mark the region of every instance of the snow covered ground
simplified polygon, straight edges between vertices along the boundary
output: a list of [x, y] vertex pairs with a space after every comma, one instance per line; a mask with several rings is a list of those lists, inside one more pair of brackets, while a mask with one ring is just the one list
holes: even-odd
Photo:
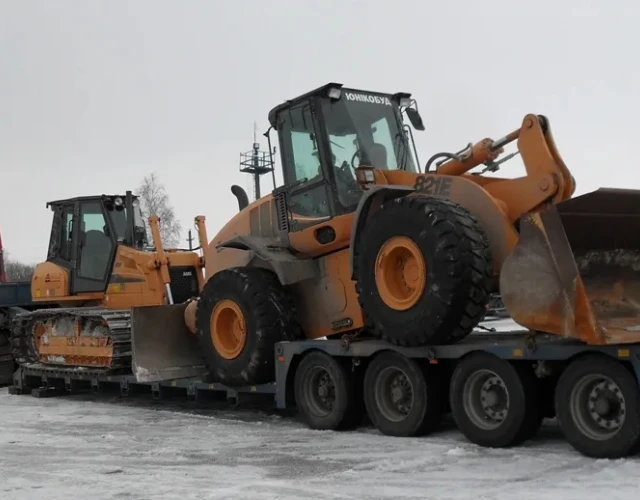
[[162, 403], [139, 398], [123, 400], [113, 395], [91, 395], [38, 399], [27, 396], [10, 396], [5, 389], [0, 389], [0, 500], [45, 499], [50, 500], [207, 499], [363, 499], [481, 499], [535, 500], [637, 499], [640, 485], [640, 458], [612, 461], [583, 458], [564, 442], [553, 422], [546, 423], [537, 439], [520, 448], [504, 450], [483, 449], [470, 444], [448, 423], [436, 435], [414, 439], [390, 438], [368, 428], [348, 433], [311, 431], [291, 417], [248, 410], [194, 410], [178, 403]]

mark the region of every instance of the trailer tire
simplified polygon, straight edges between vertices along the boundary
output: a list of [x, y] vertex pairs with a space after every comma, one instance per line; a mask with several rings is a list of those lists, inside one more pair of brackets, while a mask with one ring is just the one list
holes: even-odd
[[[364, 384], [364, 400], [368, 416], [372, 423], [382, 434], [399, 437], [410, 437], [428, 434], [436, 430], [442, 419], [444, 407], [442, 397], [442, 385], [436, 376], [426, 373], [416, 361], [394, 352], [384, 352], [377, 355], [369, 364], [365, 373]], [[402, 396], [408, 396], [411, 402], [401, 405]]]
[[399, 198], [386, 202], [366, 223], [354, 256], [354, 273], [359, 300], [367, 325], [374, 334], [395, 345], [416, 346], [432, 343], [445, 344], [455, 343], [471, 333], [486, 313], [486, 305], [490, 297], [492, 261], [487, 238], [477, 219], [466, 209], [453, 201], [425, 196]]
[[349, 373], [343, 364], [324, 352], [314, 351], [304, 356], [296, 370], [294, 378], [294, 389], [296, 404], [300, 415], [310, 428], [317, 430], [342, 430], [355, 428], [363, 419], [363, 405], [361, 399], [361, 393], [356, 382], [356, 378]]
[[479, 352], [468, 355], [460, 361], [453, 374], [450, 387], [450, 405], [453, 418], [457, 426], [467, 439], [479, 446], [497, 448], [515, 446], [535, 436], [543, 420], [542, 409], [540, 403], [540, 387], [532, 368], [522, 365], [516, 365], [486, 352]]
[[[637, 379], [620, 362], [602, 355], [587, 355], [572, 362], [563, 372], [559, 378], [555, 393], [555, 399], [557, 419], [567, 441], [578, 451], [584, 455], [595, 458], [622, 458], [637, 453], [640, 449], [640, 393]], [[616, 412], [608, 419], [601, 414], [608, 410]], [[617, 426], [617, 430], [607, 431]], [[592, 384], [591, 388], [586, 384]]]
[[273, 382], [275, 376], [274, 347], [277, 342], [285, 340], [296, 340], [302, 337], [294, 303], [286, 290], [280, 283], [275, 274], [262, 268], [243, 267], [224, 270], [212, 276], [203, 287], [196, 310], [196, 333], [209, 371], [216, 380], [231, 387], [254, 385]]

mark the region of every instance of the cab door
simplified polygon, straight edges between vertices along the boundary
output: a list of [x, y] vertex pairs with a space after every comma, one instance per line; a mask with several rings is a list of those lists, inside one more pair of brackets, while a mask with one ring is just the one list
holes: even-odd
[[94, 292], [104, 292], [111, 274], [113, 261], [115, 257], [116, 245], [109, 219], [106, 216], [102, 202], [97, 200], [81, 200], [77, 203], [74, 213], [73, 234], [73, 266], [71, 270], [71, 294], [76, 294]]
[[341, 224], [340, 217], [335, 217], [335, 208], [327, 153], [322, 134], [318, 133], [318, 124], [311, 100], [306, 100], [282, 112], [279, 118], [278, 131], [283, 160], [283, 167], [289, 224], [289, 245], [304, 255], [311, 257], [325, 254], [345, 243], [337, 240], [338, 233], [334, 226]]

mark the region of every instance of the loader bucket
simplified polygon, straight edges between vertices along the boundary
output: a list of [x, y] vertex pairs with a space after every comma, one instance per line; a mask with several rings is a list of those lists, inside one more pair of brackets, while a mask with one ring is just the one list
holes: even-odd
[[519, 242], [503, 264], [500, 279], [500, 291], [507, 311], [517, 323], [530, 329], [579, 339], [590, 344], [640, 343], [640, 190], [600, 189], [549, 207], [521, 218]]
[[199, 351], [196, 337], [188, 330], [184, 321], [184, 312], [186, 304], [134, 307], [131, 312], [132, 344], [132, 366], [137, 382], [155, 382], [180, 378], [203, 376], [207, 371]]

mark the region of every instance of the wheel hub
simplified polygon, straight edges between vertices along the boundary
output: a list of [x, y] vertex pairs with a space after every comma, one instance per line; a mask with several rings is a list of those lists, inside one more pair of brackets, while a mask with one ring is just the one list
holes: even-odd
[[464, 409], [473, 424], [482, 429], [489, 430], [498, 428], [505, 420], [509, 412], [510, 404], [509, 392], [503, 379], [494, 372], [487, 369], [480, 369], [469, 376], [463, 387], [463, 399]]
[[378, 253], [375, 266], [375, 274], [376, 286], [381, 298], [388, 307], [397, 310], [406, 310], [414, 306], [419, 300], [425, 290], [427, 269], [425, 260], [420, 249], [414, 241], [404, 236], [399, 236], [391, 238], [383, 244]]
[[602, 381], [593, 387], [589, 394], [587, 406], [590, 417], [600, 428], [611, 430], [619, 428], [622, 423], [626, 409], [624, 398], [621, 396], [619, 388], [613, 382]]
[[581, 433], [591, 439], [600, 441], [609, 439], [617, 433], [625, 422], [626, 410], [626, 402], [621, 390], [615, 382], [608, 377], [593, 373], [584, 376], [574, 384], [569, 396], [569, 408], [573, 421]]
[[322, 398], [326, 398], [329, 392], [328, 387], [327, 389], [326, 385], [319, 385], [318, 390], [318, 395]]
[[247, 334], [247, 328], [243, 312], [239, 305], [234, 300], [226, 299], [217, 303], [212, 312], [210, 320], [210, 332], [213, 344], [219, 355], [226, 359], [234, 359], [239, 356], [246, 344]]
[[335, 398], [335, 386], [332, 378], [322, 367], [316, 367], [309, 382], [310, 386], [313, 387], [312, 392], [311, 402], [316, 413], [322, 415], [326, 415], [332, 411]]
[[382, 414], [389, 420], [398, 422], [404, 419], [410, 412], [413, 406], [413, 388], [411, 382], [406, 374], [400, 369], [396, 367], [386, 367], [378, 376], [375, 382], [375, 394], [376, 402]]
[[507, 404], [508, 403], [506, 389], [504, 386], [504, 382], [498, 377], [493, 376], [485, 381], [481, 388], [480, 398], [482, 408], [487, 415], [494, 420], [501, 422], [506, 416], [508, 407]]

